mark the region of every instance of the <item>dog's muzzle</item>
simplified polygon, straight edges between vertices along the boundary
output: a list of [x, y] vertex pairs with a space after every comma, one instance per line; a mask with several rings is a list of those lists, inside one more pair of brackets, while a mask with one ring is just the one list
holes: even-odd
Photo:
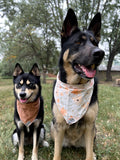
[[101, 62], [105, 54], [104, 51], [98, 48], [94, 48], [96, 49], [93, 49], [92, 53], [93, 59], [93, 64], [96, 64], [98, 66]]

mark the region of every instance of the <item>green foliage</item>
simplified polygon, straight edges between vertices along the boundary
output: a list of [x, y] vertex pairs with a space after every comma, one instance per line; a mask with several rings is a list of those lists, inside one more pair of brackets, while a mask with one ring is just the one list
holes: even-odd
[[[4, 2], [4, 7], [2, 8], [4, 13], [8, 18], [8, 21], [6, 21], [6, 25], [10, 28], [1, 34], [1, 50], [4, 54], [4, 58], [2, 62], [2, 75], [7, 75], [12, 73], [6, 69], [11, 68], [11, 72], [13, 69], [13, 65], [9, 65], [11, 64], [11, 62], [15, 65], [16, 61], [22, 64], [26, 69], [32, 64], [36, 62], [40, 65], [41, 70], [52, 70], [52, 72], [57, 65], [58, 59], [57, 60], [58, 55], [58, 51], [56, 45], [54, 37], [51, 37], [52, 33], [51, 29], [50, 31], [50, 26], [52, 29], [52, 24], [53, 18], [52, 20], [51, 15], [48, 11], [48, 2], [44, 3], [44, 1], [39, 1], [37, 0], [33, 2], [34, 1], [28, 0], [30, 1], [20, 1], [17, 3], [13, 3], [13, 4], [6, 2], [2, 1]], [[13, 9], [15, 11], [15, 15], [10, 14], [12, 9], [13, 8], [8, 9], [10, 5], [14, 6]], [[9, 67], [6, 67], [6, 63], [7, 65]], [[6, 10], [3, 9], [6, 8]], [[8, 15], [9, 12], [9, 17]]]
[[[63, 21], [63, 17], [65, 17], [67, 9], [70, 7], [74, 9], [77, 15], [80, 28], [86, 29], [88, 26], [93, 16], [98, 12], [102, 12], [102, 24], [101, 39], [103, 44], [105, 42], [107, 54], [106, 58], [108, 65], [108, 74], [109, 76], [114, 57], [120, 53], [120, 49], [119, 45], [120, 39], [120, 15], [119, 17], [120, 0], [113, 0], [115, 1], [109, 0], [104, 1], [96, 0], [69, 0], [63, 1], [65, 0], [23, 0], [25, 1], [19, 0], [20, 1], [12, 0], [9, 1], [5, 0], [1, 0], [0, 5], [0, 10], [3, 15], [1, 16], [5, 16], [9, 19], [6, 22], [6, 27], [1, 29], [0, 38], [1, 45], [0, 50], [1, 48], [1, 54], [5, 55], [2, 63], [3, 69], [7, 68], [3, 65], [8, 64], [8, 68], [12, 67], [11, 66], [11, 60], [13, 64], [14, 63], [18, 62], [23, 64], [26, 68], [35, 62], [37, 62], [42, 70], [55, 71], [58, 63], [58, 52], [60, 48], [60, 33], [62, 26]], [[67, 3], [67, 8], [63, 9], [63, 4]], [[8, 71], [2, 71], [2, 75], [6, 75]]]

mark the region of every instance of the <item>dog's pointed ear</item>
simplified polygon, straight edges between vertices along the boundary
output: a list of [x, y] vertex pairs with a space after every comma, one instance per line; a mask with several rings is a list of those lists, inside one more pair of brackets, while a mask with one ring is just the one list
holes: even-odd
[[61, 36], [62, 38], [66, 38], [70, 36], [74, 30], [75, 31], [78, 27], [78, 25], [77, 18], [73, 10], [73, 9], [70, 8], [67, 13], [66, 17], [63, 23], [62, 31], [61, 32]]
[[97, 13], [92, 20], [88, 28], [88, 30], [93, 31], [94, 35], [98, 41], [99, 43], [100, 39], [100, 35], [101, 25], [101, 14], [99, 13]]
[[16, 77], [24, 73], [23, 69], [22, 68], [19, 63], [16, 63], [15, 68], [13, 73], [13, 77]]
[[37, 63], [35, 63], [29, 73], [35, 76], [40, 77], [40, 73]]

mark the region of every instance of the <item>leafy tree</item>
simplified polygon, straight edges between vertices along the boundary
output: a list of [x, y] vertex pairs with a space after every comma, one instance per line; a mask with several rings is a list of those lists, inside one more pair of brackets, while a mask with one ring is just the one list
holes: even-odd
[[[119, 17], [120, 12], [119, 12], [120, 7], [119, 3], [120, 5], [120, 0], [116, 0], [116, 1], [113, 2], [115, 3], [111, 3], [107, 2], [106, 6], [107, 6], [105, 10], [103, 11], [104, 15], [104, 28], [107, 28], [105, 29], [107, 30], [104, 29], [104, 37], [106, 41], [108, 44], [108, 53], [109, 51], [108, 58], [107, 69], [106, 76], [106, 80], [108, 81], [112, 81], [111, 69], [115, 56], [120, 54], [120, 46], [119, 48], [120, 40], [120, 15]], [[108, 27], [109, 25], [109, 29]]]
[[4, 46], [3, 52], [5, 53], [3, 61], [10, 61], [11, 59], [15, 61], [15, 62], [18, 61], [24, 64], [24, 66], [29, 65], [34, 62], [34, 61], [39, 63], [43, 71], [50, 69], [55, 67], [53, 66], [57, 66], [57, 58], [58, 52], [56, 46], [55, 39], [51, 36], [52, 34], [50, 29], [50, 25], [52, 24], [51, 18], [51, 14], [48, 13], [47, 7], [47, 3], [42, 3], [45, 1], [39, 1], [35, 0], [37, 1], [22, 1], [19, 3], [13, 3], [15, 16], [14, 19], [12, 14], [9, 15], [7, 14], [11, 12], [7, 10], [8, 6], [4, 11], [9, 20], [9, 21], [5, 24], [9, 26], [9, 30], [5, 32], [2, 36], [2, 46]]

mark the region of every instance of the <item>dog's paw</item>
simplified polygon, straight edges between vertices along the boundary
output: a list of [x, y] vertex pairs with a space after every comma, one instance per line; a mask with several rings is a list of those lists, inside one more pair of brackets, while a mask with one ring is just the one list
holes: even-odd
[[53, 158], [53, 160], [61, 160], [61, 158]]
[[93, 153], [93, 160], [96, 160], [96, 155], [97, 154]]
[[12, 153], [16, 153], [16, 147], [14, 147], [12, 151]]
[[13, 145], [16, 146], [19, 144], [19, 141], [17, 133], [14, 133], [12, 137]]
[[53, 160], [61, 160], [61, 156], [54, 156]]
[[96, 155], [93, 151], [93, 159], [92, 157], [90, 158], [86, 158], [86, 160], [96, 160]]
[[93, 159], [92, 157], [85, 160], [96, 160], [96, 155], [93, 151]]
[[31, 160], [38, 160], [38, 156], [35, 154], [33, 154]]
[[49, 143], [47, 141], [43, 140], [42, 145], [45, 147], [49, 147]]
[[24, 155], [20, 154], [18, 157], [18, 160], [24, 160]]

